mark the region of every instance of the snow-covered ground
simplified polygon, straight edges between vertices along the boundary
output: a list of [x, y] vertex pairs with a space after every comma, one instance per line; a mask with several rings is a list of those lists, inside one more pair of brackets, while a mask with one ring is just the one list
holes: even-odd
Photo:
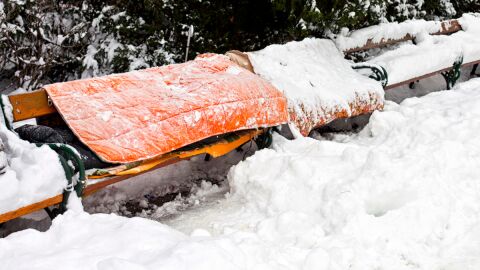
[[0, 241], [0, 260], [2, 269], [52, 269], [60, 266], [64, 269], [443, 269], [480, 269], [480, 263], [480, 143], [477, 134], [480, 129], [480, 79], [473, 79], [457, 86], [454, 90], [432, 93], [421, 98], [408, 98], [399, 105], [388, 101], [384, 112], [374, 112], [368, 125], [358, 134], [336, 134], [329, 140], [322, 138], [303, 138], [290, 141], [275, 135], [273, 148], [260, 151], [233, 167], [228, 174], [229, 193], [225, 197], [220, 189], [205, 182], [196, 195], [209, 197], [206, 201], [159, 222], [142, 218], [128, 218], [110, 214], [90, 214], [83, 212], [77, 207], [54, 220], [51, 228], [45, 232], [26, 230], [12, 234]]

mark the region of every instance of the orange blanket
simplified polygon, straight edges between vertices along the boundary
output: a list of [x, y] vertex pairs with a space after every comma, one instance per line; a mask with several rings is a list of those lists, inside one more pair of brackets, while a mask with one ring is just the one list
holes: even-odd
[[239, 130], [279, 125], [287, 122], [288, 117], [286, 99], [278, 90], [265, 80], [231, 62], [225, 55], [205, 54], [190, 62], [95, 78], [53, 84], [44, 87], [58, 111], [78, 138], [99, 156], [104, 161], [114, 163], [125, 163], [149, 159], [212, 136]]

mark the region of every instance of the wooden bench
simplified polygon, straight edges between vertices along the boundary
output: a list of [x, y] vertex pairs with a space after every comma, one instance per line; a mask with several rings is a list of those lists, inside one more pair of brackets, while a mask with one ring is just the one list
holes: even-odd
[[[437, 31], [427, 33], [418, 34], [408, 33], [403, 36], [396, 38], [370, 38], [360, 45], [342, 49], [347, 58], [351, 58], [356, 54], [375, 49], [379, 49], [395, 45], [399, 47], [384, 52], [364, 62], [360, 62], [353, 66], [356, 69], [371, 69], [370, 77], [383, 82], [384, 90], [389, 90], [404, 85], [408, 85], [412, 88], [414, 83], [420, 80], [439, 74], [443, 76], [446, 82], [447, 89], [450, 89], [456, 82], [460, 76], [461, 68], [468, 67], [472, 67], [470, 75], [474, 76], [480, 61], [480, 50], [464, 49], [468, 43], [473, 43], [480, 44], [480, 38], [471, 33], [465, 33], [459, 20], [450, 20], [448, 21], [438, 22], [438, 27]], [[425, 34], [434, 41], [434, 45], [421, 41], [417, 43], [417, 38], [420, 37]]]

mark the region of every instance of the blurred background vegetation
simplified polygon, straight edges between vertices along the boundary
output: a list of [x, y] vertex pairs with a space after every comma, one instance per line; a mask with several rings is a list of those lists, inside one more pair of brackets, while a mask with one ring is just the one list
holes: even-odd
[[383, 22], [403, 21], [409, 19], [422, 19], [435, 20], [457, 17], [466, 12], [480, 11], [480, 1], [476, 0], [317, 0], [137, 0], [109, 0], [105, 1], [89, 0], [1, 0], [0, 5], [0, 88], [5, 89], [34, 89], [49, 83], [127, 71], [184, 61], [188, 29], [191, 24], [195, 30], [191, 43], [189, 59], [200, 53], [209, 52], [223, 53], [231, 49], [246, 51], [258, 50], [272, 43], [282, 43], [310, 36], [332, 38], [337, 34]]

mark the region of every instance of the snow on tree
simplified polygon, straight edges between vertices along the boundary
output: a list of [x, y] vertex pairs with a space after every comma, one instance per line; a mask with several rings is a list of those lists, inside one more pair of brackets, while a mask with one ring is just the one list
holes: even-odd
[[97, 1], [87, 0], [4, 0], [0, 4], [0, 85], [13, 89], [21, 87], [30, 90], [49, 83], [127, 71], [184, 61], [188, 26], [193, 25], [195, 29], [190, 48], [189, 60], [199, 53], [210, 52], [222, 53], [233, 48], [246, 51], [258, 50], [272, 43], [282, 43], [310, 36], [321, 37], [330, 37], [347, 30], [352, 30], [383, 22], [400, 21], [417, 18], [441, 19], [459, 16], [464, 12], [479, 11], [480, 5], [477, 0], [335, 0], [326, 1], [306, 0], [230, 0], [221, 1], [201, 0], [170, 1], [162, 0], [136, 1], [118, 0]]

